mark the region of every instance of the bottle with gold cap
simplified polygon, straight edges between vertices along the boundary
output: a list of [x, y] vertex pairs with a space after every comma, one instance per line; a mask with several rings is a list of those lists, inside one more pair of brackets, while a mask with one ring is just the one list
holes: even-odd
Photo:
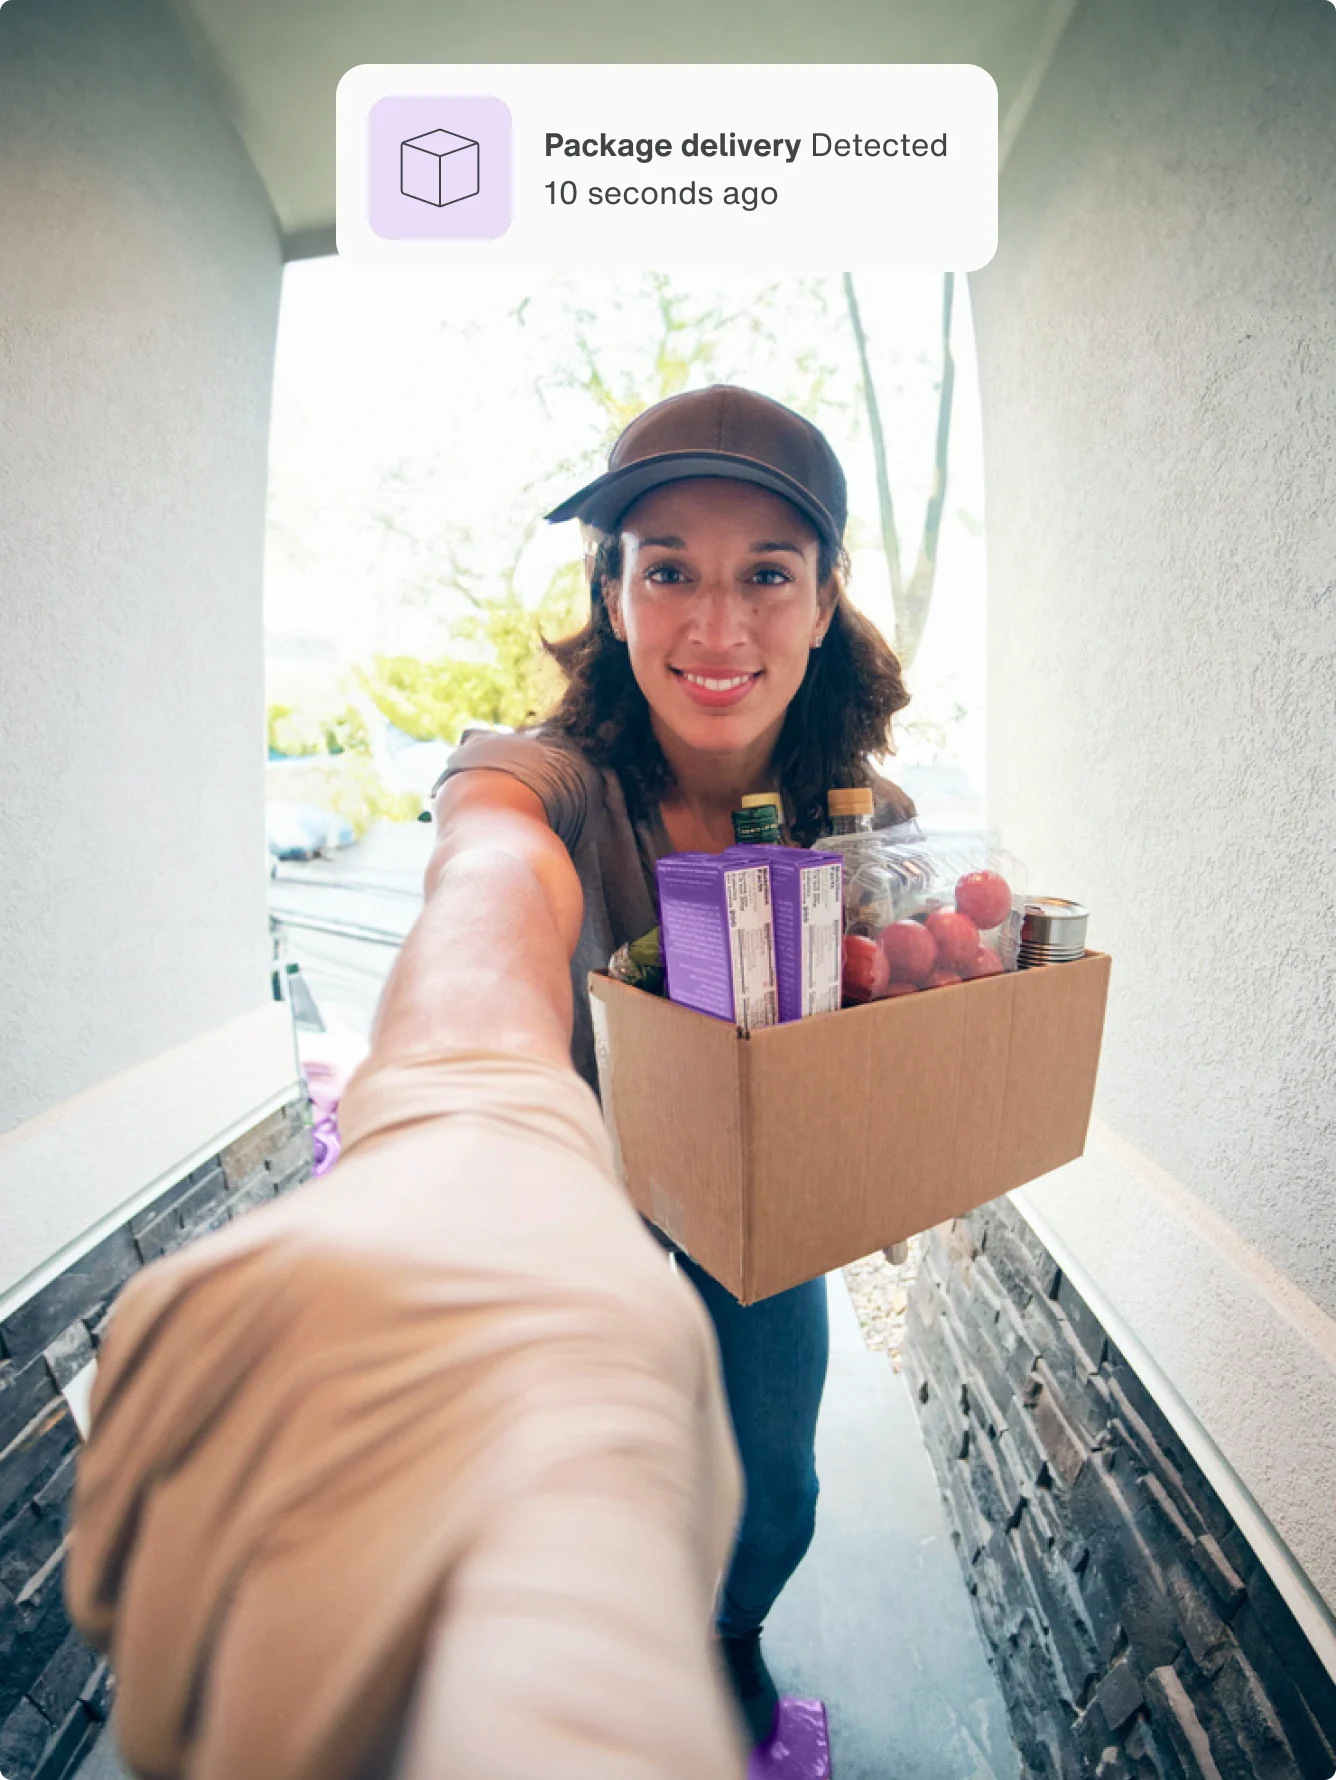
[[893, 919], [888, 873], [881, 858], [885, 837], [874, 829], [874, 798], [869, 787], [832, 788], [826, 796], [830, 830], [813, 844], [816, 850], [841, 854], [844, 862], [844, 894], [846, 933], [873, 937]]
[[827, 794], [827, 805], [830, 822], [830, 836], [837, 837], [873, 833], [874, 804], [872, 790], [866, 787], [833, 788]]
[[782, 801], [778, 791], [743, 796], [740, 809], [732, 813], [732, 820], [736, 844], [782, 845]]

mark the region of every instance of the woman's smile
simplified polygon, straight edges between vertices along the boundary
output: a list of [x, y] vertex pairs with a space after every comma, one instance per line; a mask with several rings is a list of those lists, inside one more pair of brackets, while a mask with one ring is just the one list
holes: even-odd
[[753, 689], [762, 677], [764, 670], [727, 673], [718, 670], [690, 669], [666, 664], [689, 698], [698, 705], [708, 709], [731, 708], [741, 702]]

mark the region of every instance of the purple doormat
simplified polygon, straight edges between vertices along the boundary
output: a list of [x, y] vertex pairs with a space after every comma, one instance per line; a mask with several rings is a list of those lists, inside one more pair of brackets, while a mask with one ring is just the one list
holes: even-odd
[[780, 1700], [775, 1727], [769, 1740], [751, 1753], [746, 1780], [831, 1780], [830, 1754], [826, 1708], [821, 1701], [796, 1699], [785, 1696]]

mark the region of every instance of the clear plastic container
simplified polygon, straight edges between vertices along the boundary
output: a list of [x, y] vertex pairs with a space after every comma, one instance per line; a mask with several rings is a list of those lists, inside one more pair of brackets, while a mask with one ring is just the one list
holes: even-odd
[[915, 821], [887, 829], [828, 835], [814, 843], [819, 850], [841, 852], [844, 862], [845, 934], [876, 940], [893, 922], [925, 918], [935, 910], [956, 908], [957, 886], [966, 875], [985, 871], [995, 873], [1004, 881], [1008, 895], [1000, 919], [986, 926], [978, 921], [980, 944], [996, 952], [1007, 972], [1017, 969], [1020, 931], [1017, 905], [1024, 900], [1026, 873], [1019, 860], [998, 845], [996, 836], [985, 832], [925, 831]]

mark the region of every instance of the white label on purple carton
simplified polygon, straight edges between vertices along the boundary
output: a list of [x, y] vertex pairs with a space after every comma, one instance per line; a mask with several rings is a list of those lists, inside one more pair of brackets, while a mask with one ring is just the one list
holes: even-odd
[[727, 870], [724, 874], [726, 893], [736, 1022], [746, 1030], [778, 1023], [778, 1001], [773, 943], [769, 873], [765, 866]]
[[836, 863], [801, 872], [802, 1016], [838, 1011], [841, 1005], [843, 910], [841, 864]]

